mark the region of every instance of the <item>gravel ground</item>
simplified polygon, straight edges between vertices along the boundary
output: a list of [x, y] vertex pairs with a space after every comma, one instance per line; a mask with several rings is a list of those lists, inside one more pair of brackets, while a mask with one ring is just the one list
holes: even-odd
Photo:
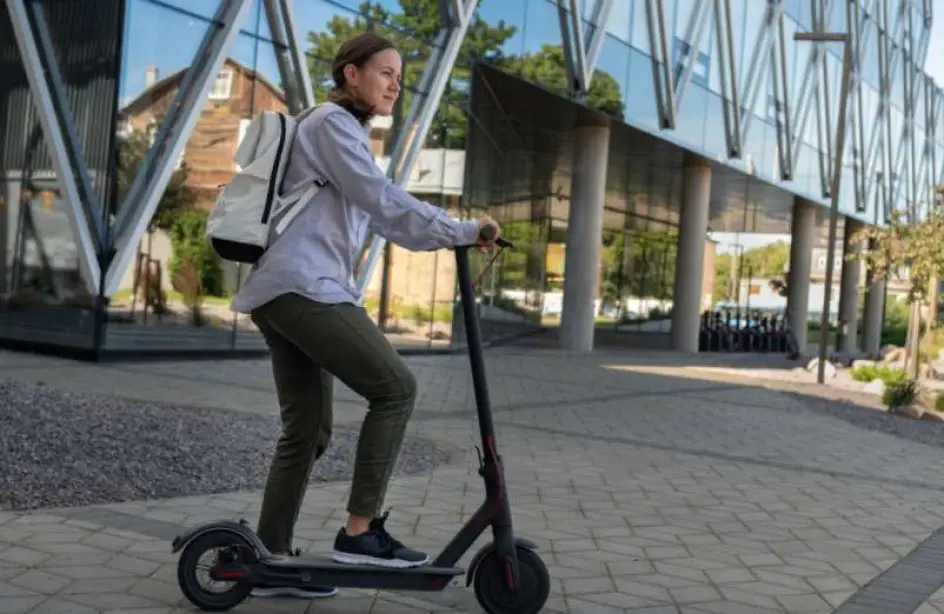
[[[257, 489], [263, 488], [270, 458], [281, 430], [277, 417], [128, 400], [116, 397], [74, 394], [45, 386], [0, 380], [0, 509], [27, 509], [74, 506]], [[340, 480], [350, 478], [358, 432], [355, 428], [336, 428], [331, 446], [315, 466], [312, 481]], [[449, 451], [428, 441], [406, 437], [397, 471], [402, 474], [418, 474], [449, 460]]]

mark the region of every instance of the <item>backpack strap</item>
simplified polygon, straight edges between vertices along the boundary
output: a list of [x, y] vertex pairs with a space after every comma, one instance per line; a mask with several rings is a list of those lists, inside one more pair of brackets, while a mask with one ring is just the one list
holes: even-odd
[[327, 182], [321, 179], [317, 179], [304, 186], [304, 190], [297, 190], [291, 197], [280, 203], [279, 212], [286, 211], [284, 215], [276, 224], [274, 228], [276, 237], [284, 232], [288, 225], [327, 183]]

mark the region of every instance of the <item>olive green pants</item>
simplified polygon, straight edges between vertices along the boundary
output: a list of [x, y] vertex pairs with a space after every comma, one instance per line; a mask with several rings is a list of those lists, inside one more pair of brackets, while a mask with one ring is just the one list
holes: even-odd
[[414, 376], [378, 327], [362, 307], [349, 304], [323, 304], [292, 294], [285, 294], [255, 310], [251, 317], [263, 335], [270, 351], [283, 428], [271, 465], [265, 488], [257, 533], [270, 552], [284, 553], [290, 550], [294, 529], [314, 463], [327, 449], [332, 433], [332, 384], [334, 376], [368, 401], [369, 407], [360, 432], [347, 511], [356, 516], [373, 518], [379, 515], [390, 478], [398, 458], [407, 422], [413, 410], [417, 388]]

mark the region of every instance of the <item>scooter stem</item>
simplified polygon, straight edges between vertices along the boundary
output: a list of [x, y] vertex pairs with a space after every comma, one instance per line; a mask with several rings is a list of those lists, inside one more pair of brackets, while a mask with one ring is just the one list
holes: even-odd
[[485, 369], [482, 342], [469, 260], [469, 246], [456, 247], [457, 275], [467, 343], [476, 405], [483, 449], [487, 455], [490, 448], [494, 451], [494, 429]]

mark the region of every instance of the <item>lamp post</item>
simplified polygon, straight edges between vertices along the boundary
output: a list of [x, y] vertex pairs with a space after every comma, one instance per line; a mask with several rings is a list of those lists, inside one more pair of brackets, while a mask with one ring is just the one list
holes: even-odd
[[838, 208], [838, 200], [842, 175], [842, 162], [844, 154], [847, 100], [850, 87], [852, 52], [848, 34], [840, 33], [808, 32], [797, 32], [794, 36], [794, 41], [829, 42], [843, 43], [842, 76], [839, 103], [839, 113], [835, 141], [836, 154], [834, 158], [830, 189], [831, 200], [824, 295], [820, 326], [819, 355], [817, 380], [820, 385], [825, 382], [825, 366], [828, 355], [829, 318], [834, 270], [835, 246], [837, 230]]

